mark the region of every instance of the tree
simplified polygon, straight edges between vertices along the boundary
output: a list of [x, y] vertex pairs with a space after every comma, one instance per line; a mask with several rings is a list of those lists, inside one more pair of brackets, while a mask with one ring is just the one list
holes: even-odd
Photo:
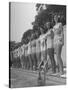
[[27, 44], [29, 42], [29, 38], [27, 37], [31, 37], [32, 29], [30, 29], [25, 32], [24, 33], [22, 38], [21, 41], [23, 44]]
[[[36, 6], [37, 10], [36, 8], [37, 12], [39, 10], [40, 14], [39, 12], [37, 16], [38, 17], [34, 20], [37, 21], [36, 19], [39, 19], [38, 18], [42, 20], [39, 20], [40, 22], [43, 21], [42, 22], [46, 21], [44, 22], [48, 21], [46, 19], [50, 20], [50, 22], [55, 14], [59, 14], [60, 15], [60, 19], [63, 25], [66, 24], [66, 6], [64, 5], [57, 5], [44, 4], [36, 4]], [[47, 14], [46, 16], [47, 13], [51, 19], [47, 18]], [[45, 5], [46, 9], [43, 8], [44, 5]], [[39, 9], [41, 9], [40, 6], [44, 9], [40, 10]]]
[[[33, 28], [34, 29], [29, 29], [25, 32], [24, 33], [22, 37], [21, 42], [23, 44], [27, 44], [29, 42], [29, 38], [27, 37], [31, 37], [32, 32], [33, 33], [36, 33], [38, 30], [39, 36], [40, 34], [40, 27], [44, 29], [44, 24], [48, 21], [50, 21], [52, 26], [54, 25], [53, 22], [54, 24], [53, 19], [53, 18], [55, 14], [59, 14], [60, 16], [60, 20], [64, 26], [66, 23], [66, 6], [64, 5], [54, 5], [46, 4], [42, 4], [38, 3], [40, 4], [36, 4], [36, 11], [38, 12], [36, 16], [35, 17], [35, 21], [32, 22]], [[45, 29], [45, 34], [47, 31], [47, 29]], [[36, 35], [35, 36], [36, 38]]]

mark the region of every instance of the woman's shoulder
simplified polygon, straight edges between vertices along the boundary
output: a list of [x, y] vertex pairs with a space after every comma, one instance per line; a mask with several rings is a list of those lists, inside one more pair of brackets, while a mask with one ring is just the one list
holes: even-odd
[[63, 27], [61, 22], [60, 22], [56, 24], [55, 24], [53, 28], [53, 31], [56, 29], [62, 28]]
[[40, 39], [43, 39], [44, 38], [46, 34], [42, 34], [41, 36], [40, 34]]
[[62, 25], [62, 23], [60, 22], [56, 24], [55, 23], [54, 28]]

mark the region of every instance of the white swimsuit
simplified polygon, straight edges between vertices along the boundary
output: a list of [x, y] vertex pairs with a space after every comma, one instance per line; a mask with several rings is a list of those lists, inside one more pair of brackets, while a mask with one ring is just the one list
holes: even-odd
[[56, 24], [53, 28], [54, 32], [54, 46], [61, 44], [62, 45], [64, 41], [63, 34], [63, 27], [61, 23]]
[[47, 50], [49, 48], [53, 48], [53, 41], [54, 37], [53, 30], [51, 34], [51, 30], [50, 30], [46, 33], [48, 34], [47, 37]]
[[40, 44], [41, 52], [46, 50], [47, 48], [45, 41], [45, 34], [42, 35], [41, 34], [39, 40], [40, 38]]
[[28, 47], [29, 46], [25, 45], [25, 56], [28, 56]]
[[36, 53], [40, 53], [41, 51], [40, 46], [40, 42], [39, 37], [36, 41]]
[[36, 41], [34, 40], [32, 41], [31, 41], [32, 53], [32, 54], [36, 53]]
[[28, 44], [28, 55], [32, 54], [31, 53], [31, 50], [30, 41]]

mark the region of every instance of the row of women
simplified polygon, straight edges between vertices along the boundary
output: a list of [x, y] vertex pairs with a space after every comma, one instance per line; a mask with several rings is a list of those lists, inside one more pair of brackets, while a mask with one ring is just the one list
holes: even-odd
[[[28, 37], [30, 41], [29, 42], [29, 43], [25, 45], [24, 43], [24, 45], [20, 47], [20, 52], [21, 50], [20, 54], [21, 62], [23, 68], [28, 69], [37, 70], [39, 66], [41, 69], [41, 66], [45, 67], [46, 65], [46, 69], [48, 72], [49, 67], [48, 63], [50, 60], [51, 64], [52, 72], [55, 73], [56, 73], [56, 68], [57, 68], [59, 73], [62, 74], [63, 74], [63, 62], [61, 56], [62, 46], [63, 48], [64, 42], [64, 35], [63, 26], [61, 22], [58, 22], [59, 15], [55, 15], [54, 17], [54, 21], [55, 23], [53, 27], [51, 29], [50, 24], [50, 23], [48, 20], [44, 25], [45, 28], [46, 26], [48, 30], [46, 34], [44, 33], [45, 29], [43, 30], [44, 29], [40, 28], [41, 35], [39, 36], [39, 33], [37, 30], [34, 34], [32, 31], [31, 36], [32, 37]], [[40, 38], [34, 39], [33, 38], [34, 36], [38, 36], [36, 37], [40, 36], [38, 37]], [[56, 55], [57, 60], [57, 64], [55, 59], [55, 57], [54, 59], [54, 55]]]

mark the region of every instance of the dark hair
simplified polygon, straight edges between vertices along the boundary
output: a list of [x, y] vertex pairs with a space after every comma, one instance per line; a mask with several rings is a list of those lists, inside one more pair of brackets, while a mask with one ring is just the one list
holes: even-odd
[[61, 23], [62, 21], [62, 25], [65, 25], [66, 23], [66, 16], [62, 15], [61, 14], [60, 21]]
[[[35, 38], [39, 37], [39, 33], [40, 34], [38, 29], [34, 29], [33, 31], [32, 29], [33, 39], [31, 40], [37, 39]], [[38, 33], [38, 35], [35, 34]]]
[[46, 25], [47, 22], [49, 22], [50, 26], [51, 29], [53, 27], [52, 22], [47, 21], [45, 24], [44, 28], [44, 32], [45, 34], [48, 30], [47, 26]]
[[45, 34], [48, 30], [47, 27], [44, 27], [44, 32]]
[[[59, 14], [61, 15], [57, 14], [58, 18], [58, 22], [61, 22], [63, 26], [64, 25], [66, 24], [66, 16], [65, 16], [61, 14]], [[55, 16], [54, 14], [52, 21], [52, 26], [56, 25], [55, 24], [54, 17]]]

